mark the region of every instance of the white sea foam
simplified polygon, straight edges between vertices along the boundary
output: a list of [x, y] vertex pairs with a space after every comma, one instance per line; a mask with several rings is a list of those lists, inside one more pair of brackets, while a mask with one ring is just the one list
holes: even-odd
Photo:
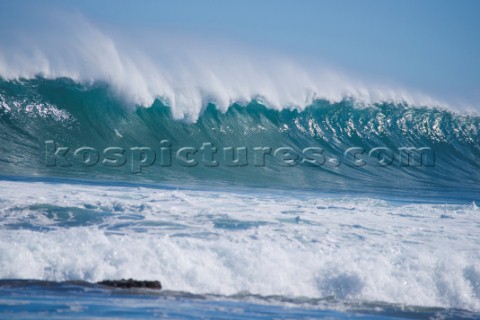
[[156, 189], [15, 182], [0, 183], [0, 278], [29, 278], [51, 280], [70, 280], [79, 279], [91, 281], [122, 278], [159, 279], [166, 289], [202, 293], [232, 294], [246, 291], [254, 294], [317, 297], [334, 296], [341, 299], [403, 303], [411, 305], [454, 307], [480, 311], [480, 268], [478, 209], [477, 205], [437, 204], [403, 204], [371, 199], [339, 198], [320, 198], [312, 194], [280, 192], [276, 194], [245, 191], [237, 192]]
[[233, 43], [209, 41], [195, 41], [184, 36], [172, 37], [160, 31], [154, 35], [144, 32], [132, 37], [102, 30], [83, 18], [67, 16], [50, 27], [19, 36], [17, 41], [0, 44], [0, 75], [6, 79], [32, 78], [38, 75], [48, 78], [66, 77], [86, 83], [98, 81], [109, 83], [114, 91], [132, 105], [150, 106], [156, 98], [164, 99], [172, 108], [173, 116], [178, 119], [195, 120], [208, 102], [213, 102], [223, 111], [234, 102], [243, 102], [260, 99], [274, 109], [293, 108], [302, 109], [318, 97], [335, 102], [351, 96], [361, 103], [384, 102], [403, 102], [415, 105], [447, 106], [446, 104], [421, 93], [400, 88], [393, 88], [380, 84], [366, 83], [316, 63], [304, 63], [277, 53], [243, 48]]

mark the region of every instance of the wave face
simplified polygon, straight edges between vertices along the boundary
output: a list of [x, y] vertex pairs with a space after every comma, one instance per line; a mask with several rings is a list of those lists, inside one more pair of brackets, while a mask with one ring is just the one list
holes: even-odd
[[[209, 181], [213, 183], [235, 183], [248, 186], [291, 187], [330, 191], [342, 190], [370, 193], [386, 192], [398, 195], [415, 189], [419, 196], [433, 194], [448, 196], [466, 196], [471, 199], [478, 195], [480, 176], [480, 117], [471, 115], [460, 115], [443, 109], [391, 103], [359, 104], [353, 99], [344, 99], [336, 103], [318, 99], [301, 110], [291, 109], [273, 110], [257, 99], [244, 104], [234, 103], [224, 112], [211, 103], [206, 103], [196, 122], [174, 119], [174, 111], [159, 99], [148, 108], [139, 107], [133, 110], [106, 84], [80, 84], [68, 79], [47, 80], [40, 77], [30, 80], [0, 81], [0, 160], [2, 164], [0, 171], [3, 175], [52, 176], [89, 179], [163, 183], [183, 181], [193, 183]], [[115, 153], [105, 152], [106, 147], [124, 151], [115, 164]], [[186, 147], [197, 152], [177, 154], [178, 150]], [[204, 151], [211, 147], [218, 148], [213, 155]], [[71, 148], [63, 156], [59, 149], [63, 147]], [[270, 148], [270, 153], [260, 151], [254, 148]], [[401, 148], [416, 148], [412, 152]]]

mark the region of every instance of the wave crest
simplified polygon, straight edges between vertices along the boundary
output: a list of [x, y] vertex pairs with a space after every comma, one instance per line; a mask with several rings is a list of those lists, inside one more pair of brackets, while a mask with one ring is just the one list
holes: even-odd
[[273, 109], [293, 108], [302, 110], [316, 99], [338, 102], [352, 96], [356, 101], [369, 104], [379, 102], [405, 103], [416, 105], [446, 106], [446, 104], [420, 93], [399, 88], [392, 89], [384, 85], [367, 84], [317, 63], [302, 63], [276, 53], [244, 48], [227, 42], [199, 42], [183, 36], [170, 36], [160, 33], [154, 35], [142, 33], [142, 41], [99, 29], [81, 16], [56, 19], [53, 26], [31, 34], [24, 34], [10, 43], [0, 44], [0, 76], [8, 80], [24, 78], [32, 79], [38, 76], [50, 79], [65, 77], [82, 83], [107, 82], [115, 94], [120, 96], [130, 105], [151, 106], [158, 97], [171, 106], [173, 118], [195, 121], [209, 102], [215, 104], [222, 112], [234, 103], [247, 103], [254, 99], [261, 100]]

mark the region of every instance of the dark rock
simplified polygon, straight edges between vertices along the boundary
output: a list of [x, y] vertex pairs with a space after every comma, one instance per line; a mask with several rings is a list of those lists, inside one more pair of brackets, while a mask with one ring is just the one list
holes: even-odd
[[124, 288], [143, 288], [159, 290], [162, 288], [160, 281], [142, 281], [131, 279], [122, 279], [120, 280], [106, 280], [98, 282], [96, 283], [98, 284], [111, 287]]

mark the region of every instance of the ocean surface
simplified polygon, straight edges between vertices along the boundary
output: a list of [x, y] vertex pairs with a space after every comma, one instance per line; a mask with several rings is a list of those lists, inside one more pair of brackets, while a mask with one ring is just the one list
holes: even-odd
[[[338, 319], [480, 319], [480, 116], [439, 106], [390, 100], [365, 102], [349, 96], [336, 100], [315, 97], [305, 106], [272, 107], [262, 96], [220, 107], [207, 93], [200, 109], [181, 111], [191, 116], [180, 116], [169, 99], [156, 98], [150, 106], [133, 106], [106, 81], [81, 82], [67, 77], [0, 79], [0, 319], [180, 318], [265, 319], [319, 318]], [[163, 290], [109, 288], [96, 283], [103, 280], [129, 279], [162, 281]]]

